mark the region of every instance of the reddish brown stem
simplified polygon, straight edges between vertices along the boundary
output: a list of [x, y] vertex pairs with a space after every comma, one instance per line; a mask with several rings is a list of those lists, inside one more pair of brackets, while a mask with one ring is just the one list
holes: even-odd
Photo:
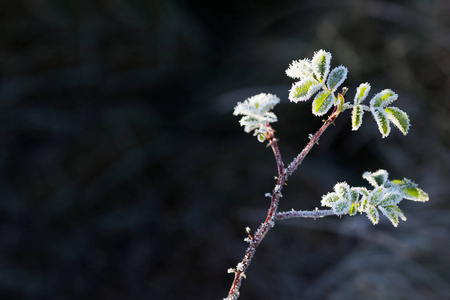
[[300, 164], [315, 144], [318, 143], [319, 138], [329, 125], [333, 123], [340, 111], [335, 108], [335, 109], [328, 119], [324, 123], [320, 129], [312, 136], [309, 142], [302, 151], [290, 164], [285, 170], [274, 134], [274, 131], [269, 124], [266, 124], [267, 134], [265, 135], [274, 153], [277, 164], [278, 174], [277, 183], [272, 194], [270, 207], [266, 218], [249, 241], [249, 245], [241, 262], [236, 267], [236, 269], [230, 269], [229, 271], [234, 272], [235, 276], [227, 297], [226, 300], [236, 300], [239, 296], [239, 291], [242, 281], [245, 277], [245, 272], [249, 266], [258, 246], [270, 229], [274, 226], [277, 219], [277, 210], [282, 189], [288, 178]]

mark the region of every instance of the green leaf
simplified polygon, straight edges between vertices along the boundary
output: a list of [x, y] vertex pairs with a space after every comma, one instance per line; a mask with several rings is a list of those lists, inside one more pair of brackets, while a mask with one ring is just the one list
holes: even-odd
[[315, 53], [311, 62], [312, 64], [313, 71], [316, 77], [320, 82], [324, 82], [330, 70], [331, 55], [332, 54], [323, 50], [320, 50]]
[[363, 198], [366, 197], [366, 199], [369, 195], [369, 192], [367, 188], [363, 187], [355, 187], [351, 189], [354, 190], [358, 192], [359, 194], [363, 196]]
[[403, 197], [401, 194], [393, 193], [387, 193], [382, 197], [384, 198], [380, 201], [379, 206], [391, 206], [396, 205], [401, 201]]
[[351, 119], [352, 123], [352, 130], [355, 131], [359, 129], [362, 124], [363, 117], [364, 111], [361, 106], [357, 105], [353, 107]]
[[383, 138], [387, 137], [389, 135], [390, 131], [390, 123], [387, 114], [382, 108], [376, 107], [371, 107], [371, 111], [374, 118], [378, 126], [378, 128]]
[[370, 84], [366, 82], [367, 83], [360, 84], [358, 88], [357, 89], [354, 100], [354, 104], [357, 105], [361, 104], [365, 99], [367, 96], [370, 90]]
[[350, 201], [353, 203], [358, 202], [360, 195], [356, 189], [357, 188], [351, 188], [350, 193]]
[[333, 206], [335, 202], [336, 202], [341, 198], [335, 193], [329, 193], [326, 195], [322, 196], [321, 204], [322, 206], [331, 207]]
[[363, 197], [359, 203], [358, 207], [358, 211], [361, 212], [359, 213], [366, 212], [369, 208], [370, 207], [372, 206], [369, 204], [368, 198], [364, 197]]
[[382, 185], [381, 187], [375, 188], [370, 194], [368, 198], [368, 201], [369, 205], [373, 206], [377, 206], [381, 201], [384, 195], [384, 191]]
[[341, 199], [335, 203], [332, 208], [335, 214], [337, 215], [341, 215], [348, 214], [350, 209], [351, 203], [345, 200], [345, 199]]
[[308, 77], [294, 84], [291, 88], [289, 92], [289, 100], [296, 103], [299, 101], [304, 101], [308, 100], [311, 96], [321, 88], [322, 84], [317, 81], [313, 78], [312, 77]]
[[312, 104], [312, 110], [313, 114], [317, 116], [321, 116], [327, 113], [327, 112], [332, 106], [334, 102], [335, 98], [333, 94], [328, 91], [323, 91], [319, 93], [318, 93], [315, 98]]
[[407, 219], [400, 208], [397, 206], [392, 206], [392, 207], [397, 213], [398, 217], [404, 221], [408, 220]]
[[258, 141], [262, 143], [263, 142], [266, 140], [265, 136], [263, 134], [259, 133], [258, 135], [257, 133], [257, 137]]
[[367, 216], [372, 223], [374, 225], [378, 224], [379, 220], [379, 214], [378, 210], [374, 207], [372, 207], [367, 210], [367, 212], [366, 210]]
[[352, 203], [348, 212], [350, 216], [354, 216], [357, 212], [357, 203]]
[[407, 134], [410, 126], [410, 121], [408, 115], [403, 111], [398, 108], [394, 107], [389, 107], [384, 109], [390, 121], [405, 135]]
[[328, 89], [334, 92], [338, 89], [340, 85], [344, 82], [347, 77], [348, 70], [345, 66], [341, 66], [334, 68], [330, 73], [327, 82]]
[[374, 172], [364, 172], [362, 176], [365, 179], [373, 186], [376, 187], [384, 185], [387, 182], [389, 174], [388, 173], [386, 170], [381, 169]]
[[346, 201], [351, 202], [351, 190], [349, 185], [345, 182], [342, 182], [335, 184], [334, 189], [335, 193], [339, 196], [339, 198], [343, 199]]
[[399, 217], [397, 211], [393, 206], [390, 206], [382, 207], [380, 205], [379, 209], [390, 221], [394, 226], [395, 227], [397, 227], [399, 222], [398, 217]]
[[402, 195], [405, 199], [422, 202], [425, 202], [429, 200], [429, 198], [428, 194], [418, 187], [415, 183], [408, 179], [404, 178], [403, 180], [394, 180], [390, 182], [401, 191]]
[[398, 96], [396, 93], [389, 89], [385, 89], [377, 94], [373, 96], [373, 97], [370, 102], [370, 107], [383, 107], [383, 108], [390, 104], [398, 98]]

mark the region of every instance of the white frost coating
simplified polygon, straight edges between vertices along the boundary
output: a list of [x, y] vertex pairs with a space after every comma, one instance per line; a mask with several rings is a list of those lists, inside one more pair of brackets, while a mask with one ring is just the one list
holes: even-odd
[[296, 79], [301, 79], [312, 76], [313, 73], [312, 68], [311, 61], [308, 59], [303, 59], [296, 61], [294, 60], [285, 71], [287, 76]]
[[313, 71], [317, 79], [322, 82], [325, 82], [330, 70], [330, 64], [332, 56], [330, 52], [326, 52], [325, 50], [320, 50], [316, 52], [315, 53], [312, 60], [312, 65]]
[[310, 99], [313, 94], [320, 90], [323, 85], [323, 83], [318, 82], [318, 81], [311, 77], [307, 77], [309, 78], [305, 78], [298, 82], [293, 84], [289, 92], [289, 100], [292, 102], [296, 103], [300, 101], [306, 101]]
[[386, 107], [390, 104], [396, 100], [397, 100], [398, 96], [395, 92], [389, 89], [385, 89], [380, 92], [374, 95], [370, 101], [370, 107], [382, 107], [382, 108]]
[[371, 106], [371, 112], [377, 124], [379, 130], [382, 135], [382, 139], [383, 138], [387, 137], [390, 133], [391, 128], [390, 126], [390, 122], [386, 113], [385, 110], [379, 107], [375, 107]]
[[327, 84], [328, 88], [333, 92], [335, 92], [341, 85], [345, 80], [347, 78], [348, 70], [347, 68], [341, 65], [341, 66], [334, 68], [330, 73], [328, 77]]
[[359, 86], [357, 89], [354, 99], [354, 104], [357, 105], [361, 104], [366, 98], [371, 88], [370, 84], [367, 82], [359, 85]]
[[363, 173], [362, 177], [368, 181], [372, 186], [377, 187], [383, 185], [387, 182], [389, 174], [386, 170], [382, 169], [380, 169], [374, 172], [369, 172], [367, 171]]
[[277, 193], [281, 191], [281, 189], [280, 185], [276, 185], [274, 189], [274, 192]]
[[244, 266], [245, 268], [244, 264], [240, 262], [239, 264], [238, 262], [236, 269], [241, 272], [244, 271]]
[[275, 114], [269, 111], [274, 108], [274, 106], [280, 102], [280, 100], [276, 95], [262, 93], [246, 99], [244, 102], [239, 102], [236, 106], [233, 113], [235, 115], [243, 115], [240, 121], [240, 125], [244, 127], [244, 131], [248, 133], [256, 129], [255, 134], [261, 142], [265, 140], [264, 135], [267, 131], [264, 126], [265, 123], [270, 123], [277, 122], [277, 118]]
[[271, 198], [273, 196], [269, 193], [265, 193], [265, 197]]

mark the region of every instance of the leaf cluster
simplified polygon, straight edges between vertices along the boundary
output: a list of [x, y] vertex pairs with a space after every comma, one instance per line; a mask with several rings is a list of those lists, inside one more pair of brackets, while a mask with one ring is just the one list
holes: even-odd
[[293, 84], [289, 92], [289, 100], [296, 103], [300, 101], [308, 101], [313, 95], [317, 93], [312, 104], [312, 111], [314, 115], [319, 116], [326, 114], [333, 105], [338, 103], [338, 100], [334, 94], [339, 87], [340, 87], [347, 77], [348, 69], [343, 66], [338, 66], [330, 71], [330, 66], [332, 54], [323, 50], [320, 50], [316, 52], [311, 60], [305, 59], [292, 62], [286, 72], [288, 76], [295, 79], [299, 79], [299, 81]]
[[390, 124], [391, 122], [405, 135], [409, 132], [410, 122], [408, 115], [403, 111], [397, 107], [389, 106], [392, 103], [398, 98], [398, 95], [390, 89], [386, 89], [374, 95], [370, 101], [370, 106], [363, 105], [362, 103], [367, 97], [371, 87], [369, 83], [362, 83], [357, 89], [354, 99], [352, 114], [352, 130], [358, 130], [362, 123], [364, 111], [370, 111], [376, 122], [379, 130], [383, 138], [389, 135], [391, 129]]
[[334, 191], [323, 196], [321, 202], [322, 206], [329, 207], [338, 215], [355, 215], [357, 212], [366, 214], [369, 219], [374, 225], [379, 223], [380, 216], [379, 211], [388, 218], [396, 228], [399, 223], [399, 218], [406, 222], [406, 218], [398, 205], [404, 199], [422, 202], [428, 201], [428, 194], [418, 187], [415, 183], [408, 179], [389, 181], [387, 170], [379, 170], [375, 172], [364, 172], [363, 177], [373, 186], [372, 190], [362, 187], [351, 187], [345, 182], [337, 183], [334, 187]]

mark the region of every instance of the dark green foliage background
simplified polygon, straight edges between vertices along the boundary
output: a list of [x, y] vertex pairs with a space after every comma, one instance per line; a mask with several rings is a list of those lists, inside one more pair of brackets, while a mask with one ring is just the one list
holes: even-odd
[[0, 299], [220, 299], [225, 297], [233, 276], [225, 272], [242, 258], [246, 245], [243, 241], [246, 225], [255, 229], [264, 218], [269, 203], [263, 194], [272, 190], [276, 171], [272, 152], [240, 128], [232, 112], [235, 103], [260, 92], [276, 93], [283, 101], [274, 109], [280, 120], [275, 126], [285, 164], [301, 150], [322, 120], [311, 115], [311, 103], [288, 104], [287, 95], [292, 81], [283, 74], [291, 60], [312, 56], [314, 51], [322, 48], [333, 53], [332, 66], [345, 65], [350, 70], [346, 84], [350, 101], [358, 84], [368, 81], [372, 86], [371, 94], [388, 87], [401, 95], [395, 104], [410, 113], [412, 124], [410, 134], [405, 138], [396, 129], [383, 141], [373, 120], [367, 115], [360, 131], [350, 131], [350, 111], [343, 114], [322, 138], [285, 189], [280, 209], [313, 209], [338, 180], [355, 186], [365, 184], [360, 176], [364, 171], [389, 170], [392, 178], [410, 177], [429, 193], [431, 201], [426, 203], [401, 203], [408, 220], [395, 229], [385, 219], [374, 228], [364, 216], [279, 222], [264, 240], [243, 284], [242, 299], [450, 299], [450, 213], [449, 209], [450, 129], [450, 2], [445, 0], [427, 1], [164, 1], [116, 1], [20, 0], [0, 2]]

